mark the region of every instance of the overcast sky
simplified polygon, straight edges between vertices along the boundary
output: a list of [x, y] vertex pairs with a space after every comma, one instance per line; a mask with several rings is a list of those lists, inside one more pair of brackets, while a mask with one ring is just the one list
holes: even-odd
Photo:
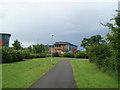
[[[22, 42], [22, 46], [26, 47], [30, 45], [38, 43], [47, 44], [51, 44], [51, 36], [53, 33], [54, 37], [54, 42], [59, 41], [66, 41], [75, 44], [79, 46], [81, 42], [82, 38], [87, 38], [91, 36], [99, 34], [103, 36], [104, 38], [106, 33], [111, 32], [107, 28], [101, 25], [100, 26], [100, 22], [106, 23], [107, 22], [117, 13], [114, 11], [118, 9], [118, 0], [48, 0], [3, 0], [5, 1], [0, 1], [0, 32], [4, 32], [11, 33], [12, 35], [10, 39], [10, 47], [12, 42], [17, 39]], [[79, 47], [77, 48], [80, 49]]]

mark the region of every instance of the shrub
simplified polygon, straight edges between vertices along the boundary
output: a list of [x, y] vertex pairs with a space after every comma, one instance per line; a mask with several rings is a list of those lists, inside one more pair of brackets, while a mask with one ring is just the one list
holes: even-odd
[[45, 55], [47, 54], [43, 53], [38, 54], [40, 53], [35, 54], [37, 53], [33, 53], [29, 55], [31, 56], [29, 57], [34, 58], [45, 58], [47, 56]]
[[81, 51], [79, 53], [78, 51], [75, 55], [76, 58], [88, 58], [87, 54], [85, 52]]
[[23, 55], [22, 51], [8, 48], [9, 47], [3, 47], [2, 50], [2, 62], [5, 63], [13, 62], [21, 60], [23, 60], [24, 56], [23, 57], [24, 53]]
[[[109, 47], [106, 45], [91, 45], [93, 46], [89, 46], [87, 49], [88, 55], [91, 62], [96, 62], [96, 63], [98, 67], [99, 68], [103, 67], [107, 65], [106, 59], [110, 57], [111, 55], [111, 53]], [[91, 54], [91, 52], [92, 52], [92, 53]]]
[[10, 53], [9, 52], [9, 48], [5, 47], [3, 47], [2, 50], [2, 61], [3, 63], [7, 62], [11, 62], [12, 61], [12, 57]]
[[31, 56], [31, 58], [39, 58], [41, 56], [38, 54], [32, 53]]
[[31, 56], [30, 52], [29, 52], [25, 50], [22, 51], [24, 58], [25, 59], [30, 59], [31, 57]]
[[48, 54], [45, 56], [50, 57], [51, 57], [51, 54]]
[[36, 58], [36, 54], [31, 53], [30, 56], [32, 58]]
[[54, 52], [53, 55], [53, 57], [59, 57], [59, 53], [58, 52]]
[[34, 54], [35, 53], [32, 54], [26, 50], [18, 50], [11, 48], [7, 47], [3, 47], [2, 50], [2, 62], [4, 63], [8, 63], [18, 61], [25, 59], [34, 58], [42, 58], [46, 57], [46, 53], [42, 53], [38, 54], [40, 53]]
[[46, 56], [46, 54], [44, 53], [40, 53], [39, 56], [39, 58], [45, 58]]
[[25, 57], [24, 58], [24, 53], [20, 50], [17, 51], [16, 49], [16, 55], [17, 59], [15, 60], [19, 61], [24, 59]]
[[65, 57], [74, 58], [74, 53], [70, 52], [67, 52], [62, 55]]
[[10, 49], [9, 52], [10, 56], [11, 54], [12, 61], [11, 62], [19, 61], [18, 60], [18, 56], [17, 58], [18, 54], [17, 56], [17, 50], [13, 49]]

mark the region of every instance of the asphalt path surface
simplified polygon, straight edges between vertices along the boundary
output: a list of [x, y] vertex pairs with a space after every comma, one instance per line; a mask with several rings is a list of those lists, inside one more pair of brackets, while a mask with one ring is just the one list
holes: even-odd
[[70, 60], [61, 60], [57, 65], [42, 77], [34, 83], [34, 84], [29, 87], [31, 88], [76, 88], [76, 84], [73, 76], [72, 66], [71, 68]]

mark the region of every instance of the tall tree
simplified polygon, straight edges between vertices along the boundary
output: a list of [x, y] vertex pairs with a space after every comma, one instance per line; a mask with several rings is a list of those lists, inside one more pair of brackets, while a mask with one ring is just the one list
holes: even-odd
[[22, 49], [22, 47], [21, 44], [23, 44], [19, 42], [21, 41], [15, 40], [13, 44], [11, 45], [17, 50]]
[[107, 42], [104, 40], [103, 39], [101, 36], [102, 35], [93, 35], [95, 36], [91, 36], [90, 38], [84, 38], [82, 41], [82, 42], [81, 46], [85, 48], [87, 47], [85, 46], [89, 46], [97, 44], [102, 44]]
[[32, 46], [29, 46], [28, 49], [29, 52], [33, 52], [33, 50]]
[[120, 68], [120, 63], [119, 65], [120, 59], [120, 12], [119, 10], [117, 14], [114, 18], [110, 19], [114, 21], [114, 23], [110, 23], [104, 24], [102, 25], [109, 27], [109, 28], [111, 31], [112, 32], [107, 34], [107, 38], [106, 38], [109, 42], [109, 46], [110, 46], [112, 53], [112, 57], [110, 58], [114, 60], [114, 64], [115, 62], [117, 66], [117, 69], [120, 69], [119, 66]]
[[120, 38], [119, 40], [120, 36], [120, 14], [116, 14], [118, 15], [114, 18], [110, 20], [114, 20], [114, 23], [108, 23], [103, 26], [105, 26], [109, 27], [109, 28], [111, 31], [111, 33], [108, 33], [107, 36], [107, 40], [111, 42], [109, 43], [111, 43], [113, 48], [117, 50], [120, 50]]
[[47, 50], [48, 49], [46, 45], [40, 44], [36, 44], [38, 45], [33, 45], [33, 52], [36, 53], [45, 53]]

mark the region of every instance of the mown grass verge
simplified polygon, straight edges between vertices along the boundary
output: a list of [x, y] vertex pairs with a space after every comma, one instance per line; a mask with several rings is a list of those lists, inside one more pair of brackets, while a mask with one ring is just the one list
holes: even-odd
[[76, 60], [71, 60], [71, 62], [72, 66], [75, 79], [76, 83], [77, 83], [77, 87], [80, 88], [118, 88], [118, 76], [117, 72], [109, 71], [102, 71], [96, 68], [96, 65], [93, 63], [89, 63], [87, 59], [78, 59]]
[[2, 64], [2, 88], [27, 88], [31, 85], [37, 80], [41, 77], [52, 68], [59, 62], [59, 58], [54, 58], [53, 63], [53, 65], [51, 65], [50, 60], [50, 58], [40, 58], [31, 60], [26, 61], [22, 61], [13, 63]]

